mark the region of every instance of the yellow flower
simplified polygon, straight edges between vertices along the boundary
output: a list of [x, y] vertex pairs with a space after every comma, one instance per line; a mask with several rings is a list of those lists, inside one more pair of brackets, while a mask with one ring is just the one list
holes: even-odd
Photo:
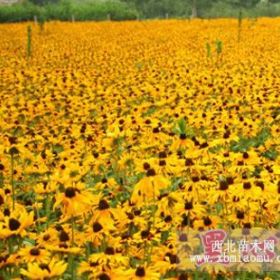
[[150, 280], [158, 280], [160, 277], [160, 275], [154, 268], [146, 266], [139, 266], [134, 270], [129, 270], [130, 272], [130, 274], [127, 279], [132, 280], [141, 280], [145, 279]]
[[42, 280], [47, 278], [50, 279], [62, 275], [65, 271], [67, 267], [67, 264], [62, 261], [58, 261], [53, 258], [49, 263], [28, 263], [27, 265], [27, 269], [22, 269], [20, 270], [21, 274], [29, 278], [29, 279], [38, 280]]
[[22, 248], [18, 253], [22, 260], [27, 263], [32, 262], [45, 263], [49, 261], [50, 253], [46, 250], [43, 248], [37, 247], [33, 247], [29, 246], [31, 247]]
[[33, 225], [33, 221], [34, 213], [32, 212], [28, 213], [24, 208], [19, 208], [11, 213], [8, 217], [6, 216], [5, 215], [4, 222], [0, 222], [0, 239], [6, 238], [15, 235], [25, 236], [27, 233], [27, 229], [31, 226]]
[[107, 223], [101, 216], [101, 218], [91, 222], [89, 226], [86, 226], [86, 229], [83, 236], [81, 238], [84, 236], [86, 236], [86, 240], [92, 242], [94, 246], [100, 246], [104, 238], [109, 231], [113, 231], [117, 228], [110, 223]]
[[72, 217], [83, 214], [87, 211], [89, 211], [92, 207], [93, 206], [97, 204], [97, 198], [93, 194], [88, 191], [83, 189], [81, 190], [77, 188], [73, 187], [67, 187], [64, 192], [65, 193], [59, 193], [55, 196], [56, 202], [55, 200], [54, 208], [61, 208], [62, 211], [65, 217]]
[[154, 169], [151, 168], [146, 171], [146, 176], [139, 181], [135, 186], [131, 197], [131, 202], [140, 205], [142, 205], [148, 202], [154, 201], [155, 202], [157, 198], [160, 194], [160, 190], [162, 190], [168, 187], [170, 183], [169, 180], [160, 175], [156, 175], [156, 173]]

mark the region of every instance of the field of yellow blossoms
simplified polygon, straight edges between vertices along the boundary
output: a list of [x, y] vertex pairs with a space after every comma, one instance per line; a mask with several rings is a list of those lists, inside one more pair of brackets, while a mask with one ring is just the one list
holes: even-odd
[[[253, 227], [277, 230], [280, 224], [280, 43], [280, 19], [264, 19], [239, 20], [233, 19], [205, 20], [185, 20], [85, 23], [70, 23], [50, 22], [40, 27], [32, 23], [0, 24], [0, 279], [97, 279], [101, 280], [218, 279], [280, 279], [280, 274], [273, 272], [262, 273], [257, 266], [245, 266], [247, 272], [234, 273], [226, 270], [223, 266], [213, 267], [205, 265], [196, 270], [194, 263], [186, 261], [184, 271], [176, 269], [179, 258], [177, 250], [178, 230], [187, 229], [189, 236], [185, 238], [186, 248], [191, 248], [199, 238], [196, 232], [212, 229], [226, 229], [248, 231]], [[27, 51], [27, 25], [33, 29], [28, 56]]]

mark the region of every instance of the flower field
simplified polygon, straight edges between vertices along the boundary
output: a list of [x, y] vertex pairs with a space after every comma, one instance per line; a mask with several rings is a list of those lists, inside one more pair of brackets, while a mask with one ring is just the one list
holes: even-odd
[[[279, 228], [280, 167], [280, 19], [262, 19], [254, 20], [219, 19], [215, 20], [184, 20], [84, 23], [49, 22], [40, 27], [32, 23], [0, 24], [0, 275], [0, 279], [96, 279], [102, 280], [217, 279], [280, 279], [280, 273], [272, 272], [263, 273], [258, 266], [247, 266], [247, 272], [229, 272], [222, 266], [204, 265], [197, 270], [192, 262], [186, 263], [184, 272], [176, 268], [180, 258], [177, 248], [179, 230], [187, 230], [189, 234], [187, 242], [190, 249], [198, 239], [196, 233], [211, 229], [217, 229], [249, 231], [253, 227], [275, 230]], [[29, 39], [27, 35], [27, 26], [31, 26]]]

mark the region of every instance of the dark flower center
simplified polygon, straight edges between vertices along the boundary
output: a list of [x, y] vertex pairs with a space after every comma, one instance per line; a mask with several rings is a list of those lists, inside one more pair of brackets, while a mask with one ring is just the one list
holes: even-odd
[[230, 177], [229, 178], [228, 176], [226, 180], [229, 185], [234, 183], [234, 178]]
[[180, 139], [183, 140], [187, 139], [187, 138], [186, 134], [180, 134]]
[[89, 265], [90, 263], [90, 267], [96, 267], [98, 264], [98, 262], [90, 262]]
[[224, 190], [224, 191], [228, 189], [229, 185], [227, 181], [221, 181], [220, 184], [220, 188], [219, 186], [220, 190]]
[[190, 202], [186, 202], [185, 205], [184, 209], [185, 207], [185, 210], [189, 210], [193, 209], [193, 203], [191, 200]]
[[2, 263], [6, 262], [9, 257], [9, 255], [3, 255], [5, 256], [0, 256], [0, 264], [2, 261]]
[[11, 155], [15, 155], [19, 154], [19, 152], [17, 148], [16, 147], [12, 147], [9, 151], [9, 152]]
[[111, 279], [107, 274], [103, 273], [99, 275], [99, 280], [110, 280]]
[[232, 201], [235, 202], [239, 202], [241, 200], [236, 196], [234, 196]]
[[39, 266], [42, 270], [46, 270], [50, 273], [51, 272], [49, 266], [46, 264], [40, 264]]
[[69, 236], [63, 229], [60, 233], [59, 238], [61, 242], [64, 242], [69, 241]]
[[102, 228], [103, 228], [101, 224], [97, 222], [96, 221], [93, 225], [93, 230], [94, 232], [98, 232], [102, 230]]
[[138, 267], [136, 270], [135, 275], [139, 277], [145, 277], [145, 273], [146, 275], [145, 270], [143, 267]]
[[251, 183], [249, 182], [244, 182], [243, 184], [243, 188], [247, 190], [251, 188]]
[[181, 274], [178, 279], [179, 280], [188, 280], [189, 278], [187, 274]]
[[244, 213], [245, 212], [241, 211], [238, 210], [236, 215], [238, 219], [244, 219]]
[[256, 181], [256, 186], [260, 187], [263, 191], [264, 189], [264, 183], [262, 181], [258, 181], [257, 183]]
[[145, 170], [146, 170], [150, 169], [150, 164], [146, 162], [143, 164], [144, 171]]
[[7, 207], [6, 210], [5, 208], [3, 212], [4, 216], [10, 216], [10, 211]]
[[193, 182], [198, 182], [200, 180], [198, 176], [195, 176], [191, 178]]
[[60, 248], [68, 249], [68, 245], [65, 243], [60, 243], [59, 245], [59, 249]]
[[65, 196], [69, 198], [73, 198], [76, 194], [76, 189], [72, 187], [67, 187], [69, 188], [66, 188], [65, 192]]
[[115, 253], [115, 251], [113, 247], [107, 247], [105, 251], [105, 254], [110, 255], [114, 255]]
[[178, 259], [177, 255], [169, 254], [169, 257], [168, 255], [170, 263], [173, 264], [180, 262], [179, 261], [179, 257]]
[[160, 152], [159, 153], [159, 158], [166, 158], [167, 156], [166, 152], [164, 151]]
[[134, 219], [134, 215], [131, 213], [126, 213], [126, 214], [128, 218], [128, 219], [133, 220]]
[[108, 178], [103, 178], [101, 182], [105, 184], [106, 183], [108, 182], [107, 179]]
[[58, 232], [59, 231], [63, 230], [63, 227], [61, 225], [57, 224], [56, 226], [55, 224], [55, 228]]
[[33, 256], [39, 256], [40, 254], [40, 250], [37, 248], [33, 248], [30, 250], [30, 254]]
[[148, 237], [150, 233], [149, 230], [144, 230], [142, 231], [141, 232], [141, 236], [143, 239]]
[[209, 146], [207, 142], [203, 143], [200, 145], [201, 150], [202, 149], [205, 148]]
[[43, 240], [46, 241], [48, 241], [50, 239], [50, 235], [48, 234], [47, 234], [43, 236]]
[[188, 157], [185, 161], [185, 166], [190, 166], [194, 165], [193, 160], [189, 158]]
[[14, 231], [18, 229], [20, 226], [21, 225], [19, 221], [13, 218], [9, 219], [9, 226], [10, 230]]
[[164, 221], [167, 222], [167, 223], [172, 221], [172, 217], [169, 215], [165, 217]]
[[246, 159], [248, 159], [249, 158], [249, 154], [246, 152], [243, 153], [243, 158]]
[[139, 216], [141, 213], [141, 211], [136, 209], [135, 211], [134, 209], [134, 215]]
[[94, 152], [93, 154], [94, 158], [98, 158], [99, 157], [99, 153], [98, 152]]
[[99, 204], [98, 209], [101, 210], [105, 210], [110, 208], [110, 207], [107, 201], [103, 199], [99, 202]]
[[150, 168], [147, 172], [146, 174], [148, 177], [153, 176], [157, 175], [156, 174], [155, 170]]
[[208, 217], [207, 217], [203, 219], [205, 227], [206, 226], [210, 226], [212, 223], [211, 219]]

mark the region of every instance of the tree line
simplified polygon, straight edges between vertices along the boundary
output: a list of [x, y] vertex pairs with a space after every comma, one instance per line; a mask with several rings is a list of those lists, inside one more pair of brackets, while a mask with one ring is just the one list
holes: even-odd
[[0, 6], [0, 22], [10, 22], [30, 20], [37, 16], [39, 20], [59, 20], [68, 21], [74, 19], [78, 21], [93, 20], [107, 20], [108, 18], [112, 20], [128, 20], [158, 18], [194, 18], [198, 17], [205, 18], [228, 17], [239, 17], [241, 13], [245, 17], [280, 16], [280, 0], [24, 0], [17, 4], [10, 6]]

